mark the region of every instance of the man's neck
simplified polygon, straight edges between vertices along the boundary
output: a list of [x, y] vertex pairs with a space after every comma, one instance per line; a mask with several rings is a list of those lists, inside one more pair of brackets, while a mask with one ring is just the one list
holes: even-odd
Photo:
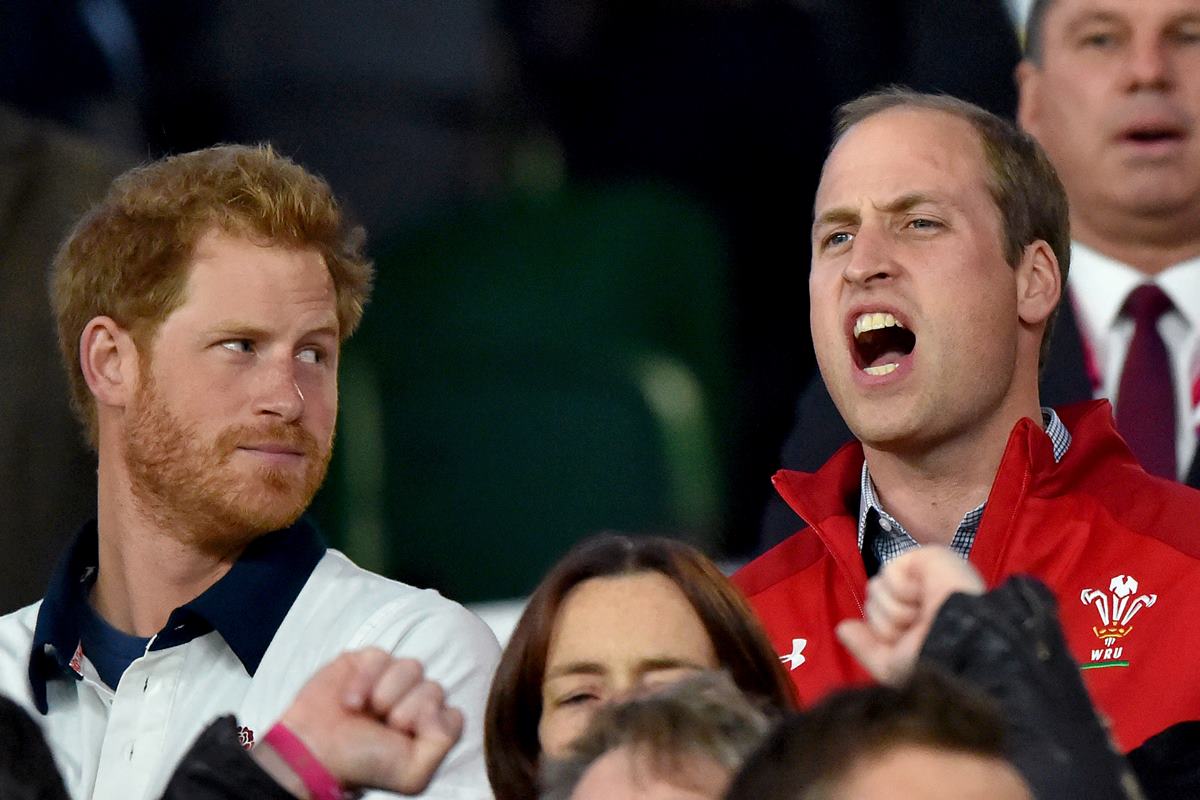
[[[1009, 435], [1019, 416], [974, 429], [968, 433], [917, 453], [877, 449], [864, 445], [867, 464], [880, 503], [919, 544], [949, 545], [965, 515], [986, 501], [1003, 457]], [[1040, 408], [1027, 415], [1041, 424]]]
[[164, 530], [162, 518], [149, 518], [134, 500], [124, 475], [114, 475], [101, 468], [99, 478], [99, 570], [90, 599], [94, 608], [109, 624], [129, 634], [148, 637], [160, 632], [174, 609], [196, 598], [227, 573], [240, 554], [241, 549], [223, 554], [208, 552], [188, 543], [180, 534], [181, 530]]
[[1071, 214], [1072, 238], [1105, 255], [1150, 276], [1156, 275], [1177, 264], [1200, 256], [1200, 219], [1175, 221], [1173, 217], [1127, 218], [1106, 220], [1099, 215]]

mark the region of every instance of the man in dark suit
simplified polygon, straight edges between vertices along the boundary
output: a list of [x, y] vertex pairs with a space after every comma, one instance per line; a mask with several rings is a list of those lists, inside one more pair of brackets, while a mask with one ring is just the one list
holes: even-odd
[[[1035, 0], [1028, 19], [1026, 56], [1017, 73], [1020, 90], [1019, 122], [1044, 146], [1062, 179], [1071, 204], [1072, 266], [1068, 288], [1071, 301], [1063, 304], [1041, 379], [1041, 400], [1051, 406], [1102, 396], [1113, 400], [1119, 429], [1147, 470], [1200, 487], [1197, 429], [1200, 395], [1200, 43], [1200, 0], [1128, 0], [1102, 4], [1096, 0]], [[782, 453], [782, 467], [811, 473], [851, 437], [818, 374], [800, 396], [795, 424]], [[764, 549], [790, 535], [804, 523], [776, 496], [765, 513], [761, 543]]]

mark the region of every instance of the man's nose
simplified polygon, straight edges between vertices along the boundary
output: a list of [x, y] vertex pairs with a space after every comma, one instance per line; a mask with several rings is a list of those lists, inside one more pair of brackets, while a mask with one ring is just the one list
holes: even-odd
[[278, 417], [285, 422], [295, 422], [303, 413], [305, 399], [297, 381], [294, 360], [290, 357], [267, 360], [262, 364], [261, 373], [258, 377], [261, 382], [256, 399], [256, 413]]
[[865, 225], [855, 236], [849, 257], [845, 263], [843, 278], [850, 283], [864, 285], [894, 277], [898, 268], [894, 255], [894, 246], [885, 232], [869, 229]]
[[1128, 86], [1130, 90], [1161, 90], [1170, 86], [1173, 81], [1174, 68], [1168, 44], [1157, 37], [1147, 37], [1133, 40], [1129, 48], [1125, 65]]

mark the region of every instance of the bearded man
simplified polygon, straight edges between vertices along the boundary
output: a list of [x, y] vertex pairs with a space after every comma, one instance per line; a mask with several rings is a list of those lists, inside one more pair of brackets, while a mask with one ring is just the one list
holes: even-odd
[[334, 437], [339, 346], [355, 330], [369, 292], [373, 269], [361, 253], [362, 231], [348, 227], [326, 183], [268, 148], [224, 146], [164, 159], [124, 174], [74, 229], [56, 257], [52, 291], [60, 342], [76, 408], [98, 457], [98, 516], [83, 527], [59, 566], [42, 601], [0, 619], [0, 689], [35, 711], [73, 797], [129, 799], [159, 796], [173, 767], [200, 730], [216, 716], [235, 713], [247, 748], [277, 719], [309, 677], [344, 650], [370, 645], [419, 662], [467, 717], [466, 730], [424, 796], [441, 798], [488, 796], [481, 751], [480, 716], [498, 649], [494, 637], [477, 618], [431, 591], [421, 591], [366, 572], [326, 545], [301, 515], [324, 478]]

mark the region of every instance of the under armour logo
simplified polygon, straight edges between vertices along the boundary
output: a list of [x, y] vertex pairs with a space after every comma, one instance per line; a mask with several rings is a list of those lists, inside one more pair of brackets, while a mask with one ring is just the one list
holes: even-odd
[[789, 666], [789, 671], [793, 671], [799, 666], [805, 663], [806, 657], [802, 654], [807, 644], [807, 639], [801, 638], [794, 638], [792, 641], [792, 649], [791, 653], [779, 656], [780, 661]]

